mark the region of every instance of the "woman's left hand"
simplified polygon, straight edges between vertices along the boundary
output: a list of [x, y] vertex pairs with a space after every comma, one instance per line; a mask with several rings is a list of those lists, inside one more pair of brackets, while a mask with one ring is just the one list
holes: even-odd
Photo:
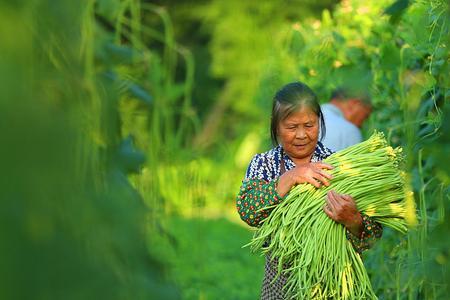
[[361, 215], [357, 209], [356, 204], [352, 197], [348, 195], [343, 194], [339, 194], [333, 190], [330, 190], [327, 194], [326, 202], [327, 202], [323, 209], [328, 216], [333, 220], [344, 225], [351, 233], [358, 237], [361, 236], [362, 230], [363, 228], [362, 223], [362, 219]]

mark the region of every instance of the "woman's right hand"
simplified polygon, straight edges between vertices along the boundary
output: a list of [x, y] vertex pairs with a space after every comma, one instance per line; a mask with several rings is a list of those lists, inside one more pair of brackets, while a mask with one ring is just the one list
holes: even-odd
[[298, 184], [305, 183], [309, 183], [316, 187], [316, 188], [320, 188], [322, 185], [329, 186], [329, 181], [333, 177], [327, 172], [323, 169], [330, 170], [334, 168], [331, 165], [320, 162], [316, 162], [314, 163], [309, 163], [299, 164], [291, 170], [287, 171], [280, 177], [277, 188], [277, 192], [279, 196], [284, 197], [290, 190], [293, 186]]

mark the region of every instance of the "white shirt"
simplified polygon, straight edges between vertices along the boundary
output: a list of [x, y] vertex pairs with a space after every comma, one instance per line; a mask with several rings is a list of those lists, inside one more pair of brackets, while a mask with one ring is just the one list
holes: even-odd
[[326, 130], [326, 134], [322, 141], [324, 145], [334, 151], [338, 151], [348, 147], [355, 144], [362, 142], [362, 137], [360, 129], [352, 123], [346, 120], [343, 114], [340, 109], [332, 104], [327, 103], [320, 106], [324, 117]]

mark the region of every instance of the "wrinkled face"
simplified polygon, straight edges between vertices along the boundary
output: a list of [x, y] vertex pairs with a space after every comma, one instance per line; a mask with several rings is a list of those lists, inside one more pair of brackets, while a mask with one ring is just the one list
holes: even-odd
[[278, 130], [278, 138], [284, 150], [295, 162], [298, 161], [310, 162], [309, 161], [317, 145], [319, 132], [319, 118], [310, 108], [301, 108], [300, 110], [292, 113], [286, 118], [279, 123]]

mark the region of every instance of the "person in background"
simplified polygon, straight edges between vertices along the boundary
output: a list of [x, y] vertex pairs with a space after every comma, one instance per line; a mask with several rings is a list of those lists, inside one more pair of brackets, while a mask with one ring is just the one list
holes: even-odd
[[355, 144], [362, 142], [362, 137], [360, 129], [364, 121], [369, 117], [372, 110], [370, 99], [366, 93], [353, 91], [348, 89], [340, 88], [332, 92], [331, 100], [327, 103], [320, 106], [323, 114], [327, 131], [325, 136], [322, 141], [325, 146], [336, 152]]

